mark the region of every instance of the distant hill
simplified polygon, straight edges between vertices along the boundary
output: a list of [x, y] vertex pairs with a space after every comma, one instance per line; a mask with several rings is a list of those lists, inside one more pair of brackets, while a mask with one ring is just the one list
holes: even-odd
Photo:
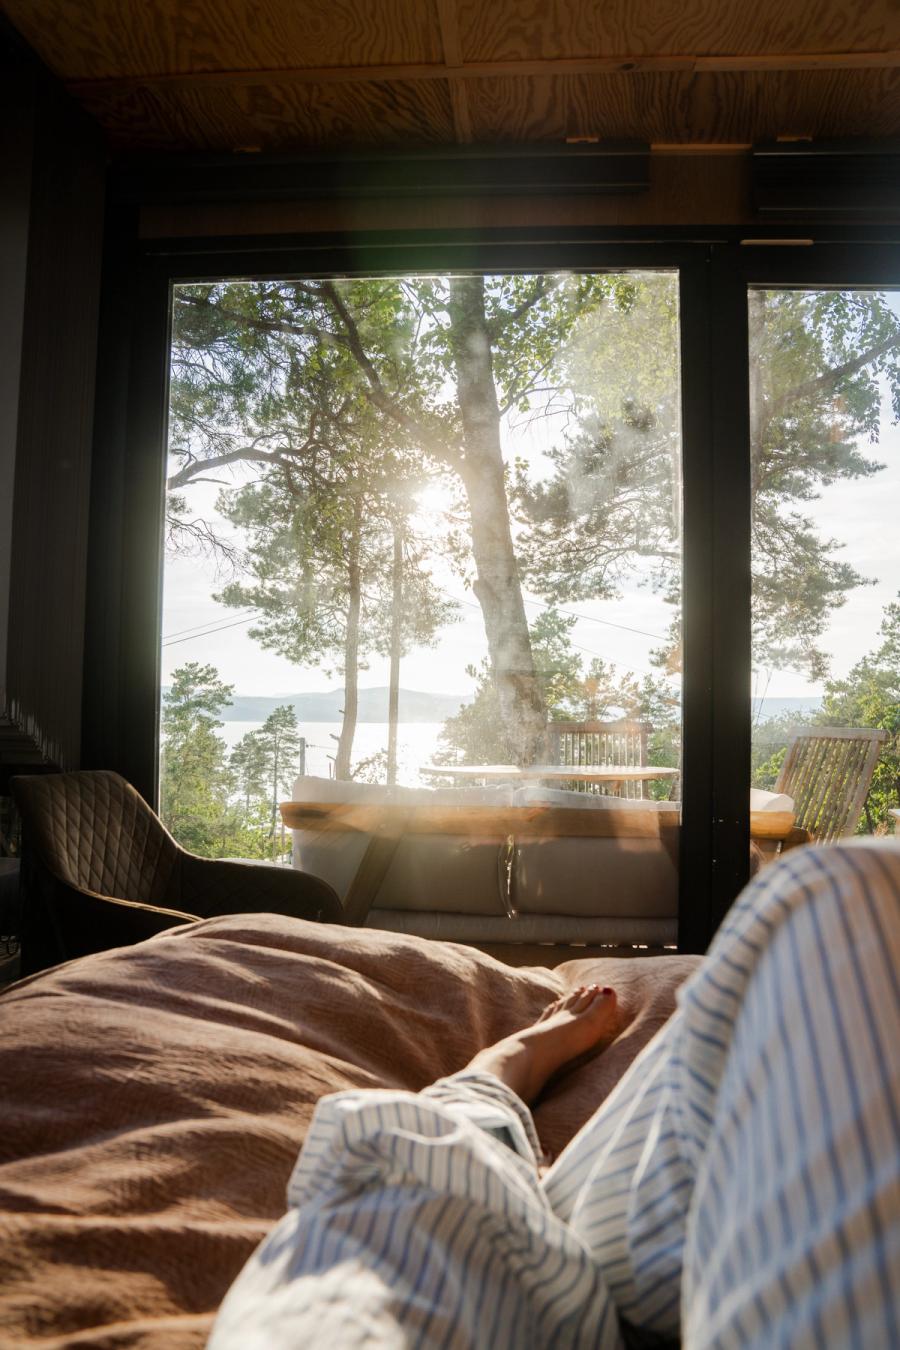
[[[342, 716], [343, 690], [339, 688], [332, 691], [288, 694], [278, 697], [235, 695], [232, 704], [220, 714], [222, 720], [261, 723], [279, 706], [293, 705], [299, 722], [339, 722]], [[443, 722], [473, 700], [473, 694], [447, 694], [401, 689], [399, 707], [400, 721], [407, 723]], [[753, 721], [763, 722], [785, 713], [795, 713], [800, 721], [804, 714], [814, 713], [821, 704], [816, 696], [765, 698], [752, 704]], [[360, 688], [358, 721], [381, 723], [388, 721], [388, 687]]]
[[[323, 692], [287, 694], [280, 697], [270, 697], [235, 695], [232, 704], [219, 715], [225, 721], [263, 722], [278, 706], [290, 704], [295, 710], [298, 721], [335, 723], [341, 720], [344, 701], [343, 689]], [[399, 719], [406, 723], [442, 722], [459, 711], [460, 706], [472, 701], [472, 694], [433, 694], [428, 692], [401, 689], [399, 697]], [[359, 690], [359, 721], [382, 723], [388, 720], [388, 687], [374, 687]]]

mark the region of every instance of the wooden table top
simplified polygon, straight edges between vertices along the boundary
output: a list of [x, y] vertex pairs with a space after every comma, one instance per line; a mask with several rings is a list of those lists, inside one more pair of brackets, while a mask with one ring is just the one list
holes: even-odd
[[572, 766], [553, 764], [536, 764], [525, 767], [509, 764], [447, 766], [428, 763], [420, 767], [420, 772], [434, 776], [441, 775], [462, 779], [499, 779], [509, 781], [528, 781], [552, 779], [568, 781], [598, 782], [634, 782], [677, 777], [679, 770], [673, 767], [655, 766], [626, 766], [618, 765]]

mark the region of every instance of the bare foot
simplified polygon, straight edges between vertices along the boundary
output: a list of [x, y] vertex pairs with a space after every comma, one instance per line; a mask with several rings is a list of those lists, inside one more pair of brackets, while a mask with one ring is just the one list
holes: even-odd
[[479, 1052], [469, 1064], [468, 1068], [492, 1073], [529, 1104], [535, 1100], [551, 1076], [561, 1067], [593, 1047], [613, 1028], [617, 997], [612, 989], [592, 985], [578, 987], [546, 1008], [536, 1023]]

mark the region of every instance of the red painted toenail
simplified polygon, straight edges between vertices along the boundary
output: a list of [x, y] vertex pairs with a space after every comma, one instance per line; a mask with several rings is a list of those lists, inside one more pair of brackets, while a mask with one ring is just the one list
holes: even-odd
[[611, 996], [614, 992], [611, 987], [604, 987], [601, 991], [602, 995]]

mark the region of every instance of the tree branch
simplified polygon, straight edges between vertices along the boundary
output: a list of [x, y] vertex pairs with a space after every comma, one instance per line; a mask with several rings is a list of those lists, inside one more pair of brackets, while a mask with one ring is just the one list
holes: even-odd
[[522, 302], [513, 310], [506, 314], [499, 314], [488, 323], [488, 330], [493, 343], [510, 326], [519, 321], [559, 284], [557, 279], [552, 279], [552, 284], [548, 287], [546, 274], [542, 274], [537, 279], [536, 285], [532, 295]]
[[400, 408], [387, 392], [374, 365], [366, 352], [357, 324], [333, 282], [327, 281], [321, 284], [321, 292], [334, 309], [344, 326], [348, 348], [362, 371], [369, 385], [369, 398], [376, 406], [405, 430], [422, 445], [430, 445], [435, 453], [448, 464], [458, 467], [459, 458], [445, 445], [435, 445], [433, 435]]
[[768, 412], [769, 419], [776, 416], [794, 401], [834, 390], [842, 380], [856, 373], [872, 362], [895, 348], [900, 347], [900, 332], [896, 332], [865, 352], [818, 376], [793, 387], [774, 400]]
[[325, 329], [305, 326], [274, 318], [264, 319], [238, 312], [221, 305], [214, 305], [207, 299], [191, 296], [181, 296], [178, 303], [205, 309], [212, 313], [224, 316], [246, 327], [263, 332], [276, 332], [290, 336], [311, 337], [322, 340], [328, 344], [338, 345], [338, 339]]
[[224, 454], [208, 458], [191, 460], [167, 480], [167, 490], [172, 491], [194, 480], [201, 473], [241, 461], [252, 461], [279, 464], [283, 463], [285, 457], [279, 452], [270, 452], [243, 447]]

